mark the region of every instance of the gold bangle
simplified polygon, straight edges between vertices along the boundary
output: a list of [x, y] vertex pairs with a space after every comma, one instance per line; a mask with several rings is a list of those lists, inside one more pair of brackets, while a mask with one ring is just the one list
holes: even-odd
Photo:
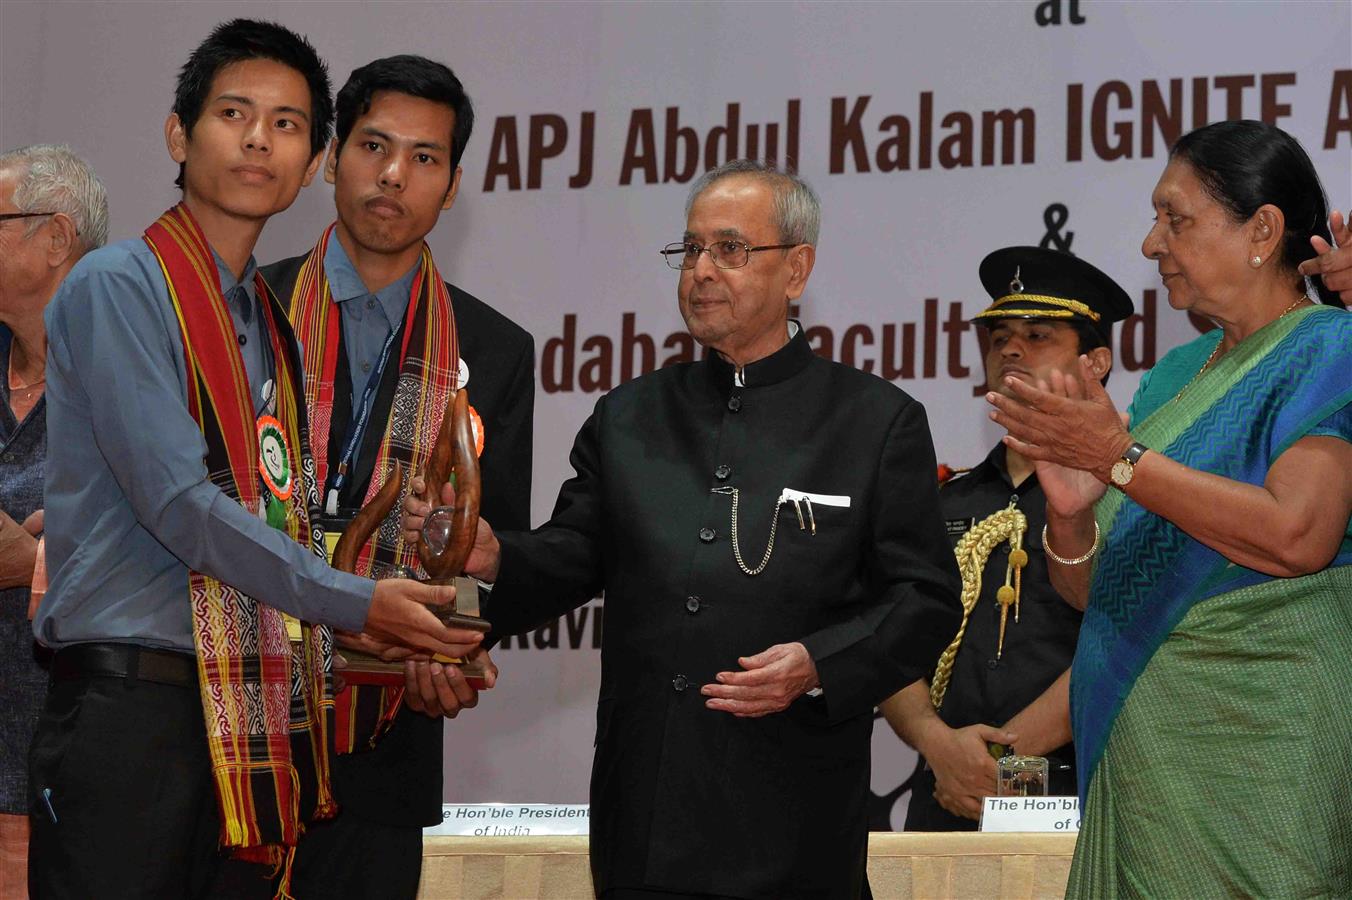
[[1045, 555], [1059, 564], [1067, 566], [1075, 566], [1085, 563], [1095, 555], [1098, 549], [1100, 535], [1099, 528], [1095, 519], [1094, 524], [1094, 540], [1090, 549], [1082, 555], [1073, 559], [1062, 558], [1053, 551], [1049, 545], [1047, 535], [1047, 526], [1045, 523], [1042, 530], [1042, 544]]

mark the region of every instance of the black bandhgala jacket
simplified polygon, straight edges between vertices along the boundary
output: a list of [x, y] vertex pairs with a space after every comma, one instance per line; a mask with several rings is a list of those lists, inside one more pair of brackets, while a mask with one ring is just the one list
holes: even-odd
[[[602, 670], [592, 782], [591, 854], [595, 889], [640, 887], [741, 897], [856, 897], [864, 881], [873, 706], [928, 671], [959, 625], [957, 566], [940, 524], [933, 446], [922, 406], [889, 382], [815, 356], [800, 329], [782, 350], [744, 368], [742, 386], [721, 357], [666, 368], [625, 384], [602, 398], [577, 437], [570, 460], [577, 473], [563, 485], [551, 521], [530, 533], [501, 534], [501, 569], [486, 612], [499, 633], [519, 633], [587, 601], [603, 588], [605, 599]], [[780, 643], [802, 641], [816, 662], [823, 693], [800, 697], [783, 713], [748, 719], [707, 709], [699, 688], [746, 657]], [[815, 503], [801, 528], [794, 504], [774, 505], [784, 489], [849, 497], [849, 508]], [[732, 549], [733, 496], [716, 489], [738, 488], [737, 533], [744, 562], [754, 570], [765, 552], [774, 515], [779, 522], [768, 566], [754, 578], [740, 570]]]

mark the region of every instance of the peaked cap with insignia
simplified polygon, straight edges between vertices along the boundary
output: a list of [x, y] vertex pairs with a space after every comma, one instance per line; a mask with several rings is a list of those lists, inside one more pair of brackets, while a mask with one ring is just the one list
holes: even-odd
[[996, 320], [1008, 318], [1079, 320], [1091, 324], [1108, 341], [1112, 324], [1128, 317], [1135, 310], [1130, 297], [1116, 282], [1091, 264], [1067, 252], [1028, 246], [1000, 248], [986, 256], [978, 268], [981, 282], [993, 300], [990, 306], [972, 318], [973, 323], [989, 326]]

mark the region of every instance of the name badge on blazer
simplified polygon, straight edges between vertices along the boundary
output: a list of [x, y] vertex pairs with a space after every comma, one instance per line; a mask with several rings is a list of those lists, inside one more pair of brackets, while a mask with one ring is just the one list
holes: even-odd
[[957, 537], [965, 534], [975, 525], [975, 517], [967, 518], [945, 519], [945, 530], [947, 535], [951, 537]]

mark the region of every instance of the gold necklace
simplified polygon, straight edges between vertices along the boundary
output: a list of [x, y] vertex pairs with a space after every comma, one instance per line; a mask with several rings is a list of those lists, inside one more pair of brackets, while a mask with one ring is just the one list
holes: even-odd
[[[1220, 356], [1223, 343], [1223, 336], [1197, 373], [1193, 376], [1175, 396], [1173, 400], [1178, 400], [1187, 389], [1193, 385], [1201, 376], [1216, 360]], [[1276, 317], [1272, 321], [1276, 321], [1295, 309], [1301, 304], [1309, 299], [1306, 295], [1301, 294]]]

